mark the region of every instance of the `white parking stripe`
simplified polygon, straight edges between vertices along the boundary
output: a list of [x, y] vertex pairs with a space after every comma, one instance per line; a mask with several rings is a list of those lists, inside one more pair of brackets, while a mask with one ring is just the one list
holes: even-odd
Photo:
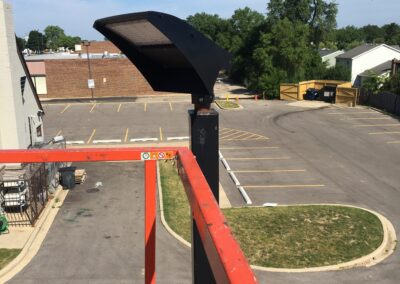
[[85, 142], [83, 141], [66, 141], [66, 144], [70, 145], [73, 144], [85, 144]]
[[139, 142], [154, 141], [158, 141], [158, 138], [133, 138], [135, 139], [130, 139], [130, 142]]
[[167, 137], [167, 141], [178, 140], [187, 140], [191, 137], [187, 136], [182, 136], [180, 137]]
[[108, 140], [93, 140], [92, 144], [93, 142], [93, 144], [106, 143], [120, 143], [123, 141], [120, 139], [110, 139]]

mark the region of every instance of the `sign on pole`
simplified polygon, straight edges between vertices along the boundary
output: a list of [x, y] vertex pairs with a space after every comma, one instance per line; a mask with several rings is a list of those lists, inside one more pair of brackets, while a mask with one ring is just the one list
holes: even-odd
[[88, 79], [88, 88], [90, 89], [94, 89], [95, 88], [95, 84], [94, 79]]

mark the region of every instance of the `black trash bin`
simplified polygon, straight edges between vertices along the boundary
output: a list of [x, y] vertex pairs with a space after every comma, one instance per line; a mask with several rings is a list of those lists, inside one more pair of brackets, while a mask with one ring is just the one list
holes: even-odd
[[76, 167], [63, 167], [59, 169], [60, 175], [60, 184], [64, 187], [62, 188], [73, 189], [75, 186], [75, 173]]

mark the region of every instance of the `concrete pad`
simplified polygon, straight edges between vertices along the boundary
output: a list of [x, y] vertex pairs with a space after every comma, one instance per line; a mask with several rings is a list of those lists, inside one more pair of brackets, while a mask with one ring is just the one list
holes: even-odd
[[9, 228], [9, 233], [3, 234], [0, 235], [0, 248], [11, 249], [22, 249], [26, 243], [30, 236], [34, 230], [34, 228], [30, 226], [22, 227], [16, 227], [12, 226], [10, 227]]
[[320, 101], [310, 101], [305, 100], [301, 101], [298, 101], [290, 103], [288, 103], [289, 106], [307, 108], [319, 108], [328, 107], [332, 106], [332, 104]]

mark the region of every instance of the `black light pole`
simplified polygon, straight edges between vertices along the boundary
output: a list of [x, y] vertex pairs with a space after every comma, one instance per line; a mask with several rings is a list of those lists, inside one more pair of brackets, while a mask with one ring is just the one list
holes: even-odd
[[[89, 52], [90, 41], [85, 40], [83, 43], [83, 44], [86, 48], [87, 59], [88, 65], [89, 76], [89, 80], [93, 80], [91, 66]], [[89, 86], [88, 84], [88, 86], [91, 91], [91, 97], [93, 101], [94, 99], [94, 86]]]
[[[167, 14], [156, 12], [141, 12], [110, 17], [97, 20], [93, 26], [119, 48], [141, 72], [155, 91], [186, 93], [192, 94], [193, 111], [189, 109], [190, 147], [212, 191], [217, 202], [219, 202], [219, 192], [218, 113], [210, 107], [214, 99], [213, 87], [219, 71], [223, 68], [229, 68], [230, 54], [218, 46], [183, 20]], [[195, 221], [192, 217], [192, 261], [193, 283], [208, 284], [216, 282]]]

